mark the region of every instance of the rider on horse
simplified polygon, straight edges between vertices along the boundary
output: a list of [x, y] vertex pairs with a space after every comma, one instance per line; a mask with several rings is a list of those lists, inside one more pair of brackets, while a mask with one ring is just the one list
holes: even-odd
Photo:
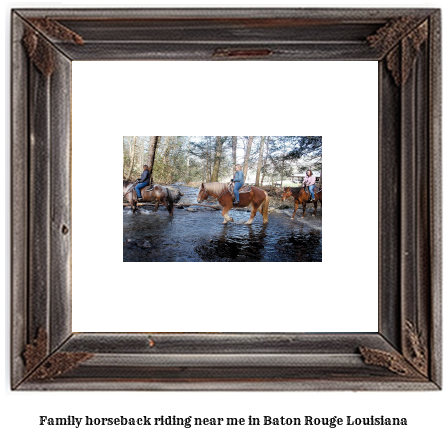
[[149, 184], [150, 180], [150, 175], [147, 164], [146, 166], [145, 164], [143, 167], [143, 172], [141, 175], [140, 179], [137, 180], [138, 184], [135, 186], [135, 190], [137, 194], [138, 200], [139, 201], [143, 200], [142, 199], [142, 198], [140, 190], [141, 189]]
[[316, 180], [316, 177], [313, 175], [311, 170], [307, 170], [306, 173], [303, 183], [304, 188], [308, 187], [311, 197], [311, 202], [315, 201], [315, 196], [314, 192]]
[[239, 204], [239, 189], [243, 186], [244, 182], [244, 175], [242, 170], [241, 169], [241, 165], [237, 164], [239, 165], [236, 165], [236, 172], [231, 182], [234, 182], [234, 186], [233, 188], [235, 199], [236, 199], [233, 205], [235, 205]]

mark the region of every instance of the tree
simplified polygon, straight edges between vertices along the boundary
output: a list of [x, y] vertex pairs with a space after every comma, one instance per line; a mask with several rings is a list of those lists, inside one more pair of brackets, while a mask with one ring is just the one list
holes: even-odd
[[126, 175], [126, 180], [130, 180], [134, 165], [135, 158], [136, 142], [136, 136], [133, 136], [130, 145], [130, 153], [131, 155], [130, 160], [130, 164], [128, 172]]
[[267, 139], [266, 146], [266, 151], [265, 156], [263, 162], [263, 169], [261, 183], [261, 187], [263, 184], [263, 183], [267, 168], [267, 159], [269, 155], [269, 145], [270, 135]]
[[261, 137], [260, 149], [259, 153], [257, 170], [256, 174], [256, 178], [255, 185], [258, 186], [259, 186], [261, 170], [262, 168], [263, 156], [263, 152], [264, 148], [265, 136]]
[[268, 139], [269, 144], [268, 153], [271, 162], [269, 169], [271, 173], [271, 177], [280, 178], [282, 187], [286, 174], [292, 171], [291, 160], [288, 155], [295, 145], [297, 137], [275, 136]]
[[[309, 164], [315, 165], [320, 166], [322, 162], [322, 136], [303, 136], [301, 137], [290, 137], [292, 140], [290, 142], [291, 150], [287, 155], [287, 159], [294, 160], [301, 160], [304, 168]], [[289, 137], [284, 137], [287, 139], [289, 139]]]
[[215, 142], [216, 140], [215, 153], [214, 162], [212, 175], [211, 178], [211, 182], [217, 182], [218, 180], [219, 169], [220, 165], [220, 161], [222, 153], [222, 140], [220, 136], [217, 136]]
[[253, 141], [254, 136], [249, 136], [248, 141], [248, 143], [245, 151], [244, 162], [243, 171], [245, 178], [246, 176], [247, 178], [250, 153]]
[[236, 167], [237, 153], [237, 136], [233, 136], [232, 139], [232, 153], [233, 171], [233, 175], [236, 171]]
[[231, 137], [199, 136], [192, 137], [182, 136], [124, 136], [123, 141], [123, 178], [132, 179], [139, 175], [142, 165], [147, 163], [150, 173], [151, 183], [155, 180], [161, 183], [169, 183], [177, 181], [198, 182], [222, 181], [234, 174], [236, 161], [240, 160], [246, 179], [250, 170], [254, 171], [256, 185], [263, 185], [265, 180], [284, 181], [292, 171], [293, 167], [299, 170], [310, 168], [314, 170], [321, 170], [322, 164], [322, 144], [321, 137], [267, 136], [254, 137], [250, 136]]
[[211, 178], [211, 182], [217, 182], [219, 177], [219, 171], [222, 157], [223, 145], [228, 137], [223, 137], [217, 136], [216, 139], [216, 145], [215, 150], [214, 163], [213, 170]]
[[212, 142], [211, 137], [207, 137], [207, 141], [206, 164], [206, 180], [207, 182], [211, 182], [212, 174], [211, 168], [212, 156]]
[[150, 183], [152, 183], [152, 173], [154, 165], [155, 158], [155, 154], [160, 137], [158, 136], [150, 136], [147, 164], [150, 177]]
[[186, 160], [186, 179], [185, 177], [186, 182], [189, 182], [190, 172], [189, 173], [190, 161], [190, 157], [191, 141], [189, 137], [188, 142]]

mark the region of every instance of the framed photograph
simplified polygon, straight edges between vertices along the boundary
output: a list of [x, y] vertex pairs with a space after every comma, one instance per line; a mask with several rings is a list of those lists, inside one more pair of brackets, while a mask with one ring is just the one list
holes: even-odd
[[[439, 9], [19, 9], [12, 11], [12, 265], [12, 353], [11, 388], [19, 390], [440, 390], [441, 385], [441, 24]], [[82, 92], [73, 77], [79, 61], [95, 62], [95, 70], [131, 61], [136, 71], [142, 61], [156, 72], [167, 63], [187, 68], [187, 63], [227, 67], [241, 66], [281, 66], [284, 71], [295, 68], [290, 62], [307, 61], [315, 75], [326, 62], [345, 64], [354, 69], [358, 61], [373, 61], [376, 71], [378, 115], [368, 123], [377, 127], [376, 166], [369, 164], [378, 177], [344, 181], [344, 177], [324, 180], [327, 202], [361, 202], [362, 195], [368, 202], [370, 214], [377, 219], [377, 229], [369, 229], [361, 217], [354, 222], [360, 232], [341, 230], [347, 250], [364, 270], [358, 277], [344, 256], [333, 262], [332, 289], [325, 292], [341, 303], [344, 288], [360, 294], [371, 286], [376, 290], [377, 330], [351, 332], [340, 328], [313, 330], [303, 329], [294, 319], [294, 294], [276, 295], [288, 283], [276, 278], [277, 289], [261, 311], [236, 288], [236, 295], [225, 304], [202, 286], [203, 296], [170, 298], [175, 273], [154, 293], [167, 301], [135, 305], [134, 319], [141, 320], [136, 307], [151, 309], [150, 327], [143, 330], [128, 326], [117, 331], [77, 330], [72, 305], [81, 288], [90, 296], [106, 296], [108, 282], [95, 260], [91, 275], [78, 272], [79, 260], [88, 256], [98, 242], [79, 237], [79, 209], [94, 209], [101, 205], [101, 182], [85, 171], [87, 188], [80, 199], [75, 193], [79, 189], [78, 132], [88, 129], [78, 119], [77, 101]], [[118, 185], [122, 164], [123, 136], [168, 133], [174, 135], [257, 133], [263, 135], [284, 134], [299, 135], [289, 132], [220, 131], [218, 125], [200, 133], [154, 125], [144, 132], [122, 131], [118, 146], [118, 172], [106, 172], [112, 190], [121, 230], [114, 240], [121, 245], [122, 227]], [[195, 321], [202, 317], [202, 326], [176, 324], [175, 307]], [[244, 320], [243, 329], [216, 329], [213, 321]], [[362, 319], [363, 315], [350, 300], [339, 305]], [[287, 321], [289, 325], [261, 325], [274, 315]], [[369, 241], [363, 245], [358, 233], [376, 239], [377, 258]], [[107, 316], [107, 302], [102, 297], [103, 309], [94, 311], [98, 322]], [[364, 151], [362, 136], [343, 142]], [[329, 274], [325, 271], [308, 273], [318, 288], [318, 278]], [[332, 145], [323, 136], [325, 162]], [[322, 263], [311, 264], [317, 269], [329, 265], [323, 253]], [[131, 300], [127, 290], [120, 293], [121, 303]], [[224, 80], [214, 80], [215, 91], [224, 88]], [[169, 124], [180, 126], [180, 118], [170, 115]], [[305, 263], [286, 263], [306, 272]], [[242, 264], [262, 270], [269, 264]], [[330, 191], [342, 180], [345, 188]], [[142, 272], [129, 277], [130, 286]], [[378, 262], [368, 263], [368, 252]], [[324, 73], [328, 78], [334, 70], [326, 68]], [[97, 148], [105, 158], [106, 146]], [[346, 98], [352, 93], [340, 86]], [[298, 134], [322, 135], [321, 131]], [[210, 96], [214, 88], [203, 87]], [[81, 276], [88, 280], [79, 287]], [[109, 94], [118, 93], [112, 85]], [[235, 267], [239, 276], [244, 268]], [[110, 76], [102, 72], [104, 82]]]
[[321, 136], [123, 136], [123, 262], [131, 262], [320, 262], [322, 258], [322, 192], [321, 175], [323, 149]]

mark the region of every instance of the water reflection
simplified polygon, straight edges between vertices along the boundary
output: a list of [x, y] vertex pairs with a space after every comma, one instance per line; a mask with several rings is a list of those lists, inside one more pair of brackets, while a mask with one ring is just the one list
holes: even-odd
[[195, 250], [202, 260], [207, 261], [258, 261], [263, 259], [264, 255], [264, 241], [267, 235], [266, 230], [269, 224], [262, 224], [250, 225], [232, 224], [223, 227], [222, 231], [213, 239], [206, 243], [196, 246]]
[[[165, 208], [161, 206], [156, 214], [148, 208], [148, 214], [123, 215], [123, 261], [155, 261], [239, 261], [285, 261], [308, 262], [322, 260], [322, 232], [315, 224], [315, 220], [307, 222], [291, 221], [288, 215], [281, 213], [269, 214], [269, 224], [263, 224], [261, 215], [257, 214], [252, 226], [243, 224], [248, 219], [250, 211], [233, 210], [229, 213], [234, 218], [234, 223], [222, 224], [222, 217], [219, 211], [198, 208], [195, 212], [176, 209], [173, 217], [169, 217]], [[192, 198], [196, 193], [195, 189], [186, 188], [185, 192]]]

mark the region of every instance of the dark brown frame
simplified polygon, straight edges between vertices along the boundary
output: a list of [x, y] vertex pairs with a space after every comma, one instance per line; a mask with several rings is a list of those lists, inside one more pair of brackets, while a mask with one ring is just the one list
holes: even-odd
[[[12, 359], [11, 388], [25, 390], [104, 390], [212, 390], [428, 390], [441, 388], [441, 62], [440, 9], [246, 9], [30, 10], [12, 11]], [[178, 59], [228, 61], [233, 59], [298, 60], [378, 60], [379, 90], [379, 333], [182, 333], [72, 333], [71, 324], [71, 60], [113, 60], [146, 59]]]

